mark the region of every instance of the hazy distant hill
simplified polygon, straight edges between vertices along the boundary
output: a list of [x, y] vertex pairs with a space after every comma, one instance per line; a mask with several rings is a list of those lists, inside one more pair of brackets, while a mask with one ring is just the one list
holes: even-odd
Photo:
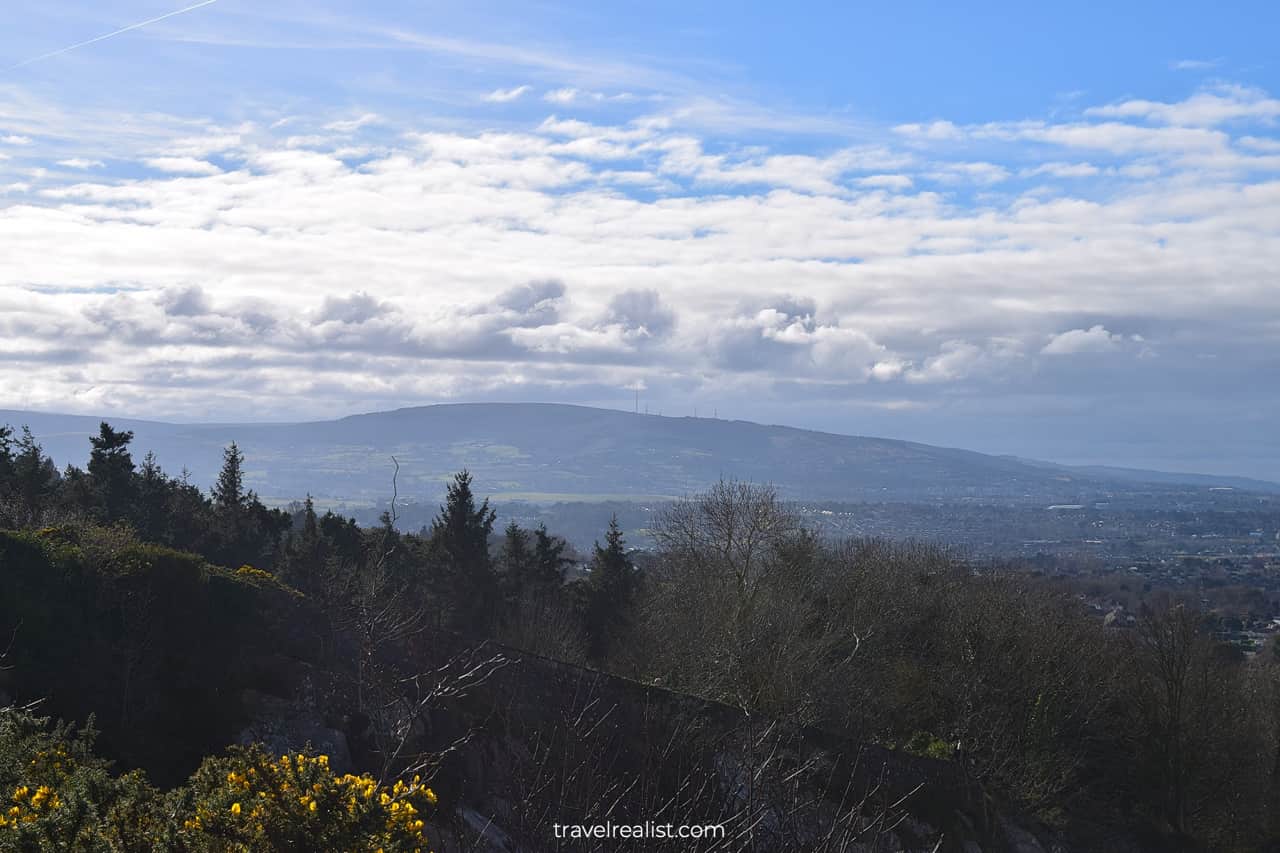
[[[166, 470], [175, 474], [185, 466], [199, 485], [211, 483], [220, 464], [222, 448], [234, 439], [246, 454], [247, 482], [267, 499], [291, 499], [308, 493], [327, 501], [374, 502], [390, 496], [393, 455], [400, 462], [399, 491], [403, 497], [435, 500], [453, 472], [465, 467], [474, 473], [481, 494], [538, 500], [644, 499], [688, 494], [724, 476], [775, 484], [784, 496], [812, 500], [948, 500], [974, 498], [1062, 501], [1095, 498], [1113, 489], [1132, 490], [1142, 483], [1214, 485], [1280, 492], [1280, 485], [1229, 478], [1104, 469], [1083, 470], [896, 440], [840, 435], [738, 421], [649, 415], [557, 404], [457, 404], [411, 408], [313, 423], [184, 425], [111, 418], [114, 426], [135, 431], [135, 457], [153, 449]], [[0, 410], [0, 423], [28, 424], [58, 463], [84, 464], [99, 418]]]

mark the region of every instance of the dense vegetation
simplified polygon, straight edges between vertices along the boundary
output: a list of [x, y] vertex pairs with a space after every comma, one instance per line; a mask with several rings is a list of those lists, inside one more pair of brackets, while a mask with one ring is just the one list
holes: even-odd
[[139, 771], [112, 776], [108, 763], [92, 752], [94, 732], [89, 727], [77, 732], [24, 711], [0, 708], [0, 783], [9, 795], [0, 814], [0, 850], [153, 851], [357, 850], [416, 851], [428, 845], [423, 817], [432, 815], [438, 797], [418, 779], [384, 786], [368, 775], [334, 774], [325, 755], [267, 755], [259, 748], [233, 749], [225, 756], [206, 759], [186, 784], [165, 793], [153, 788]]
[[[307, 662], [312, 700], [350, 740], [352, 769], [369, 777], [317, 774], [316, 809], [334, 810], [345, 791], [408, 781], [442, 766], [424, 720], [486, 666], [482, 661], [425, 684], [423, 649], [443, 639], [484, 639], [713, 700], [770, 718], [944, 759], [1082, 850], [1121, 830], [1150, 850], [1267, 851], [1280, 841], [1280, 660], [1271, 648], [1251, 659], [1217, 643], [1194, 607], [1174, 601], [1144, 608], [1133, 627], [1104, 626], [1072, 596], [1021, 573], [961, 565], [937, 549], [867, 540], [829, 541], [806, 529], [767, 488], [727, 482], [668, 510], [655, 527], [656, 550], [629, 553], [620, 527], [611, 524], [574, 579], [565, 543], [544, 529], [496, 528], [495, 513], [473, 494], [468, 474], [458, 474], [436, 519], [417, 534], [399, 533], [391, 516], [369, 529], [303, 502], [288, 510], [269, 509], [243, 487], [241, 454], [232, 444], [211, 495], [130, 455], [130, 436], [103, 423], [86, 470], [57, 470], [29, 432], [0, 431], [0, 528], [0, 636], [11, 637], [0, 687], [16, 702], [46, 698], [48, 711], [68, 719], [96, 718], [103, 752], [174, 790], [160, 795], [138, 774], [111, 775], [81, 737], [10, 710], [0, 726], [0, 785], [23, 790], [18, 816], [39, 814], [40, 832], [99, 832], [103, 849], [122, 849], [130, 825], [176, 849], [205, 849], [189, 834], [215, 832], [249, 846], [286, 844], [313, 810], [265, 806], [259, 821], [235, 825], [228, 785], [250, 771], [263, 778], [287, 772], [253, 749], [215, 758], [245, 723], [235, 697], [283, 677], [273, 663], [282, 655]], [[386, 813], [356, 811], [326, 829], [347, 840], [392, 831]], [[62, 748], [77, 755], [71, 781], [28, 771], [32, 759]]]

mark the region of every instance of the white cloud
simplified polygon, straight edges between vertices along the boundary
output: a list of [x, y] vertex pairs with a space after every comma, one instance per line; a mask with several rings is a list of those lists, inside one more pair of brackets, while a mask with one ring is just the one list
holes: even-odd
[[940, 141], [956, 140], [961, 139], [965, 135], [963, 130], [952, 122], [943, 120], [937, 120], [932, 122], [923, 124], [917, 123], [899, 125], [894, 128], [895, 132], [909, 138], [917, 140]]
[[882, 188], [896, 190], [902, 190], [910, 188], [915, 183], [909, 175], [895, 174], [878, 174], [868, 176], [858, 179], [858, 184], [865, 187]]
[[1209, 127], [1236, 120], [1270, 121], [1280, 117], [1280, 100], [1269, 96], [1262, 90], [1233, 85], [1220, 87], [1198, 93], [1180, 102], [1170, 103], [1136, 99], [1086, 110], [1086, 115], [1107, 118], [1139, 118], [1174, 126]]
[[908, 382], [921, 384], [948, 383], [964, 379], [984, 369], [990, 361], [991, 356], [980, 347], [970, 342], [959, 340], [949, 340], [942, 343], [938, 353], [927, 358], [919, 368], [913, 368], [905, 371], [905, 377]]
[[1269, 153], [1280, 153], [1280, 139], [1253, 137], [1255, 136], [1247, 136], [1239, 138], [1238, 143], [1246, 148]]
[[1090, 177], [1098, 175], [1101, 171], [1096, 165], [1085, 163], [1049, 162], [1033, 168], [1024, 170], [1022, 174], [1026, 176], [1035, 176], [1046, 175], [1059, 178], [1073, 178]]
[[[653, 389], [723, 390], [762, 400], [789, 383], [877, 396], [908, 407], [940, 404], [996, 383], [1033, 389], [1046, 373], [1069, 385], [1089, 362], [1048, 356], [1113, 351], [1136, 355], [1111, 362], [1136, 365], [1158, 342], [1161, 358], [1144, 361], [1145, 369], [1176, 370], [1214, 342], [1268, 339], [1253, 324], [1280, 312], [1272, 270], [1280, 266], [1280, 168], [1268, 172], [1278, 144], [1268, 126], [1174, 126], [1142, 115], [961, 125], [937, 122], [843, 146], [790, 139], [770, 147], [700, 131], [671, 111], [597, 123], [559, 117], [485, 132], [444, 125], [406, 126], [390, 119], [376, 146], [352, 148], [350, 134], [364, 118], [302, 116], [277, 129], [271, 116], [233, 128], [192, 123], [167, 137], [139, 136], [129, 157], [151, 171], [125, 180], [107, 169], [74, 175], [52, 169], [37, 181], [24, 155], [0, 211], [0, 337], [37, 357], [51, 339], [83, 340], [86, 354], [68, 365], [28, 362], [0, 365], [0, 406], [89, 399], [101, 387], [156, 414], [197, 413], [214, 404], [294, 416], [358, 398], [370, 406], [516, 389], [615, 389], [642, 379]], [[1035, 193], [1002, 183], [1014, 175], [1037, 178]], [[68, 145], [48, 158], [69, 168], [77, 149]]]
[[72, 169], [85, 170], [96, 168], [100, 168], [105, 165], [103, 161], [83, 158], [72, 158], [57, 161], [57, 165]]
[[1192, 59], [1184, 59], [1171, 62], [1169, 67], [1173, 70], [1186, 71], [1197, 71], [1210, 70], [1221, 65], [1223, 61], [1221, 58], [1212, 60]]
[[543, 99], [547, 102], [566, 105], [572, 103], [579, 98], [581, 94], [579, 90], [574, 88], [563, 88], [550, 91], [544, 94]]
[[516, 101], [532, 90], [529, 85], [521, 85], [508, 89], [498, 89], [490, 92], [483, 97], [484, 102], [505, 103]]
[[940, 164], [936, 170], [927, 174], [929, 178], [946, 183], [971, 183], [988, 185], [1002, 182], [1010, 176], [1009, 171], [1001, 165], [985, 162], [955, 162], [951, 163]]
[[351, 133], [371, 125], [383, 123], [385, 119], [374, 113], [366, 113], [356, 118], [336, 121], [324, 125], [324, 129], [344, 133]]
[[4, 144], [18, 146], [24, 146], [29, 145], [33, 142], [30, 137], [13, 134], [0, 136], [0, 144]]
[[1110, 332], [1102, 325], [1095, 325], [1087, 329], [1074, 329], [1052, 336], [1047, 344], [1041, 349], [1041, 353], [1047, 355], [1068, 355], [1084, 353], [1104, 353], [1116, 351], [1124, 341], [1124, 337]]
[[164, 172], [179, 174], [210, 175], [220, 174], [222, 170], [214, 164], [192, 157], [157, 157], [145, 159], [145, 164], [151, 168]]
[[169, 156], [178, 157], [203, 158], [230, 150], [240, 148], [245, 141], [246, 133], [213, 130], [203, 135], [180, 137], [169, 142], [165, 147], [164, 154]]
[[628, 92], [621, 92], [612, 94], [596, 91], [585, 90], [572, 87], [565, 87], [546, 92], [542, 99], [552, 104], [567, 105], [584, 102], [598, 103], [609, 102], [625, 102], [634, 100], [636, 96]]

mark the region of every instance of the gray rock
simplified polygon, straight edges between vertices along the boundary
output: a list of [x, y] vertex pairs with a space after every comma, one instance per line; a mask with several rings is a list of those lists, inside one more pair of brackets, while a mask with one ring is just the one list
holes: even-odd
[[999, 822], [1008, 850], [1012, 853], [1045, 853], [1044, 848], [1031, 832], [1002, 817]]

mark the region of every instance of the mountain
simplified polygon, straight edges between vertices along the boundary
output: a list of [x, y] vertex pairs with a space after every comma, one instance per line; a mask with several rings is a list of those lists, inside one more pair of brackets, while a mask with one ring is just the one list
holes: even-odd
[[[187, 467], [194, 482], [208, 486], [216, 476], [224, 446], [234, 440], [246, 454], [246, 483], [268, 500], [287, 501], [310, 493], [322, 502], [372, 505], [391, 496], [395, 462], [400, 465], [396, 485], [401, 498], [435, 501], [454, 472], [469, 468], [481, 493], [504, 499], [543, 501], [661, 499], [695, 492], [723, 477], [773, 483], [784, 497], [808, 500], [984, 500], [1069, 502], [1099, 499], [1118, 490], [1230, 487], [1280, 493], [1280, 485], [1258, 481], [1101, 468], [1081, 469], [890, 439], [833, 434], [780, 426], [708, 418], [668, 417], [560, 404], [447, 404], [351, 416], [331, 421], [279, 424], [179, 424], [119, 418], [109, 419], [115, 427], [134, 431], [135, 458], [152, 449], [170, 474]], [[0, 410], [0, 423], [29, 426], [58, 464], [84, 464], [100, 418]]]

